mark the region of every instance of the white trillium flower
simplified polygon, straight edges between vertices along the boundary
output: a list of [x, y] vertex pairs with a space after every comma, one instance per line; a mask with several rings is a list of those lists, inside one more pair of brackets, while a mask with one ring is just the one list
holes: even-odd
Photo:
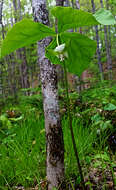
[[58, 46], [53, 50], [58, 53], [59, 53], [59, 54], [63, 52], [65, 48], [65, 44], [62, 44]]
[[60, 44], [62, 45], [58, 45], [54, 50], [55, 53], [56, 51], [57, 55], [56, 55], [59, 59], [60, 57], [61, 62], [62, 61], [66, 58], [68, 58], [68, 54], [65, 50], [65, 44]]

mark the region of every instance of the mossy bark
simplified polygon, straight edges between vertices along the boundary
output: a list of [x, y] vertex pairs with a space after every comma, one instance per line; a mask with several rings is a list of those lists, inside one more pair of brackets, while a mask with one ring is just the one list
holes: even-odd
[[[46, 141], [46, 149], [47, 153], [46, 168], [47, 177], [48, 185], [48, 190], [52, 190], [54, 186], [58, 189], [61, 189], [60, 186], [63, 180], [64, 176], [64, 151], [63, 136], [62, 132], [60, 116], [59, 111], [58, 98], [57, 79], [57, 75], [56, 71], [55, 66], [51, 64], [49, 60], [45, 57], [45, 50], [46, 46], [48, 46], [51, 41], [51, 37], [48, 37], [38, 42], [38, 49], [39, 63], [41, 79], [42, 88], [43, 96], [44, 113], [45, 119]], [[33, 9], [34, 19], [36, 22], [40, 22], [46, 25], [49, 25], [48, 12], [46, 8], [46, 1], [44, 0], [32, 0], [32, 5]]]

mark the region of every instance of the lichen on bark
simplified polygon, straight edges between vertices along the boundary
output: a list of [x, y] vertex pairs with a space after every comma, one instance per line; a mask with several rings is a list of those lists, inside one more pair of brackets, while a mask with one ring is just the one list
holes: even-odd
[[[38, 42], [38, 53], [39, 59], [40, 75], [42, 87], [43, 99], [44, 112], [45, 120], [46, 142], [47, 159], [46, 160], [46, 169], [48, 185], [48, 190], [52, 190], [53, 188], [54, 187], [59, 188], [63, 180], [64, 176], [64, 149], [63, 136], [59, 111], [58, 98], [57, 79], [57, 75], [55, 67], [55, 65], [51, 64], [49, 60], [45, 57], [45, 49], [49, 44], [51, 41], [51, 39], [52, 38], [48, 37]], [[49, 25], [48, 12], [46, 8], [46, 0], [32, 0], [32, 5], [33, 9], [34, 19], [36, 22], [40, 22], [44, 24]]]

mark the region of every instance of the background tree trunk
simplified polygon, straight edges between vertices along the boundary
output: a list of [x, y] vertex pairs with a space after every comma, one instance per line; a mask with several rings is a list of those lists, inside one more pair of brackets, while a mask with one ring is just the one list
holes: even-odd
[[[110, 52], [109, 46], [108, 35], [107, 30], [107, 26], [104, 26], [104, 31], [105, 45], [106, 49], [107, 63], [107, 67], [109, 74], [109, 80], [113, 79], [112, 78], [112, 62]], [[103, 0], [100, 0], [101, 8], [103, 8], [104, 7], [103, 2]]]
[[3, 6], [4, 1], [2, 0], [1, 0], [0, 5], [0, 23], [2, 30], [2, 37], [4, 40], [4, 27], [2, 22], [2, 18]]
[[[3, 94], [3, 90], [2, 77], [2, 65], [0, 68], [0, 96], [4, 95]], [[0, 25], [3, 29], [2, 19], [2, 15], [3, 5], [3, 0], [0, 2]], [[2, 37], [4, 38], [4, 35], [2, 30], [2, 36], [1, 39]], [[1, 45], [1, 40], [0, 38], [0, 47]], [[2, 64], [1, 61], [0, 64]]]
[[[48, 190], [52, 190], [54, 187], [59, 188], [63, 180], [64, 176], [64, 147], [62, 130], [61, 126], [61, 122], [59, 112], [58, 98], [57, 81], [57, 76], [55, 68], [55, 66], [51, 64], [49, 60], [45, 57], [45, 47], [48, 46], [51, 41], [51, 38], [46, 38], [38, 42], [38, 53], [39, 57], [40, 71], [42, 87], [43, 96], [44, 112], [45, 120], [46, 140], [47, 158], [46, 165], [47, 163], [47, 168], [46, 168], [48, 184]], [[44, 0], [32, 0], [32, 5], [33, 9], [34, 19], [36, 22], [40, 22], [46, 25], [49, 25], [48, 14], [48, 12], [46, 8], [46, 1]]]
[[[96, 54], [97, 52], [97, 57], [99, 69], [101, 77], [101, 81], [102, 80], [104, 79], [103, 72], [103, 68], [101, 62], [101, 55], [99, 45], [100, 42], [99, 37], [99, 32], [97, 24], [95, 27], [96, 38], [97, 46], [97, 50]], [[92, 12], [95, 13], [95, 5], [94, 0], [91, 0], [92, 8]]]
[[[20, 80], [21, 88], [29, 88], [30, 84], [29, 84], [28, 69], [27, 62], [26, 53], [26, 49], [25, 47], [24, 48], [20, 48], [18, 51], [17, 49], [18, 66], [17, 68], [19, 71], [20, 75], [20, 79], [19, 81], [17, 76], [17, 79], [19, 82]], [[15, 24], [18, 20], [19, 22], [22, 18], [21, 11], [21, 4], [20, 0], [13, 0], [13, 5], [15, 13], [14, 15], [15, 17]]]

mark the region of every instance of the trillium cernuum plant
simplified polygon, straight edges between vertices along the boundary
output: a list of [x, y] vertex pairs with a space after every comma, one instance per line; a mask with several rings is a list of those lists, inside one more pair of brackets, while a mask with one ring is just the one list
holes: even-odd
[[8, 33], [5, 39], [2, 44], [1, 53], [1, 58], [9, 54], [18, 49], [36, 42], [43, 39], [43, 38], [51, 36], [52, 40], [46, 49], [46, 57], [54, 64], [61, 64], [64, 68], [65, 80], [66, 84], [67, 106], [67, 111], [69, 120], [69, 124], [73, 145], [74, 150], [77, 161], [78, 166], [81, 179], [83, 185], [83, 189], [86, 189], [84, 184], [84, 180], [80, 163], [73, 132], [71, 115], [70, 112], [70, 108], [68, 91], [67, 74], [67, 70], [70, 72], [80, 76], [83, 71], [88, 68], [89, 63], [96, 50], [96, 42], [90, 39], [86, 36], [76, 32], [68, 32], [69, 29], [76, 29], [80, 27], [87, 26], [92, 26], [101, 24], [106, 25], [112, 25], [116, 24], [115, 20], [112, 14], [107, 10], [101, 9], [94, 14], [88, 13], [81, 10], [75, 10], [71, 8], [63, 7], [56, 7], [51, 10], [52, 15], [56, 18], [58, 22], [57, 29], [57, 34], [54, 29], [52, 29], [45, 25], [40, 23], [36, 23], [28, 19], [23, 20], [14, 25]]
[[58, 33], [56, 34], [55, 30], [52, 29], [45, 25], [40, 23], [36, 23], [31, 20], [27, 19], [23, 19], [23, 20], [15, 24], [9, 31], [5, 39], [2, 44], [1, 53], [1, 58], [6, 55], [9, 54], [18, 49], [36, 42], [37, 41], [41, 40], [46, 37], [51, 36], [53, 40], [52, 41], [46, 49], [46, 57], [54, 64], [61, 64], [62, 66], [62, 60], [65, 59], [66, 65], [66, 67], [68, 71], [77, 75], [80, 76], [83, 71], [88, 68], [90, 61], [96, 50], [96, 42], [90, 39], [86, 36], [76, 32], [70, 33], [72, 32], [66, 32], [70, 29], [76, 29], [80, 27], [87, 26], [91, 26], [103, 24], [104, 25], [112, 25], [116, 24], [115, 20], [113, 16], [109, 11], [102, 8], [92, 15], [91, 13], [85, 12], [81, 10], [77, 10], [67, 7], [54, 7], [51, 12], [54, 17], [57, 18], [58, 22]]

